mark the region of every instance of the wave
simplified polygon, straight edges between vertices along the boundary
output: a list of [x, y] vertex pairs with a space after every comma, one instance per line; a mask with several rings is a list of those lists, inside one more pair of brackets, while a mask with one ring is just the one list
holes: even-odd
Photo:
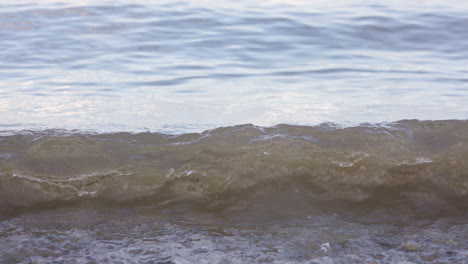
[[38, 208], [42, 205], [83, 201], [97, 202], [104, 201], [113, 204], [136, 202], [165, 205], [181, 201], [191, 201], [212, 209], [239, 208], [239, 204], [251, 204], [262, 200], [270, 203], [279, 197], [287, 204], [347, 209], [372, 208], [395, 208], [431, 214], [465, 212], [468, 207], [468, 121], [456, 120], [432, 121], [403, 120], [394, 123], [364, 124], [353, 127], [344, 127], [331, 123], [314, 126], [277, 125], [270, 127], [260, 127], [248, 124], [214, 129], [198, 133], [172, 135], [159, 133], [117, 133], [105, 134], [56, 130], [32, 131], [19, 131], [0, 137], [0, 213], [8, 214], [22, 208]]

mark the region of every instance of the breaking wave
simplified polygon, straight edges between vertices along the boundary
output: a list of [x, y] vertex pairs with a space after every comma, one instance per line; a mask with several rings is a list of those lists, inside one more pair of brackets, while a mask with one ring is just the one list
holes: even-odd
[[395, 209], [433, 215], [465, 212], [468, 206], [468, 121], [433, 121], [402, 120], [394, 123], [364, 124], [353, 127], [343, 127], [330, 123], [312, 126], [277, 125], [272, 127], [259, 127], [250, 124], [219, 128], [198, 133], [171, 135], [159, 133], [114, 133], [110, 134], [82, 133], [57, 130], [9, 132], [0, 137], [0, 205], [4, 214], [48, 205], [81, 201], [120, 204], [139, 202], [166, 205], [187, 201], [201, 205], [211, 210], [242, 210], [259, 201], [292, 204], [300, 211], [302, 206], [332, 208], [336, 210], [375, 208]]

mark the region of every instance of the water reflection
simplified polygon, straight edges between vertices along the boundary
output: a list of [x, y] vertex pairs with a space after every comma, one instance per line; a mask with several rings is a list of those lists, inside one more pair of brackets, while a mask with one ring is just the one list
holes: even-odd
[[467, 119], [468, 84], [465, 67], [468, 59], [464, 52], [468, 47], [464, 4], [452, 1], [441, 4], [433, 1], [425, 1], [423, 6], [413, 1], [395, 1], [384, 4], [373, 1], [354, 3], [339, 0], [332, 5], [319, 1], [264, 1], [254, 4], [244, 1], [212, 3], [197, 0], [189, 3], [166, 1], [157, 5], [139, 1], [128, 3], [124, 1], [91, 3], [87, 1], [59, 4], [54, 1], [44, 1], [39, 5], [27, 1], [21, 5], [5, 2], [0, 12], [0, 62], [0, 123], [4, 126], [19, 124], [18, 129], [30, 124], [50, 127], [104, 129], [121, 125], [130, 131], [145, 127], [153, 131], [176, 126], [181, 132], [201, 128], [248, 123], [260, 125], [273, 125], [278, 123], [315, 124], [327, 121], [356, 123], [390, 121], [408, 118], [429, 119]]

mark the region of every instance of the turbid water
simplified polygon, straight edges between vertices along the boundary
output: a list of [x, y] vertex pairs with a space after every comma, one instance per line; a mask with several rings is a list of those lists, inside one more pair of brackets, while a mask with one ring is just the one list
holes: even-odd
[[174, 263], [253, 262], [282, 263], [289, 262], [308, 263], [312, 260], [319, 263], [391, 263], [401, 261], [433, 263], [466, 263], [468, 231], [468, 121], [423, 121], [409, 120], [390, 123], [341, 128], [329, 123], [316, 126], [279, 125], [271, 127], [244, 125], [214, 129], [199, 133], [172, 135], [157, 133], [132, 133], [88, 134], [52, 130], [39, 132], [24, 132], [0, 137], [2, 159], [0, 179], [0, 203], [4, 217], [1, 227], [3, 239], [0, 243], [4, 261], [74, 262], [135, 262]]
[[0, 263], [414, 263], [468, 263], [468, 69], [468, 4], [458, 1], [334, 1], [280, 1], [168, 1], [68, 1], [0, 1]]

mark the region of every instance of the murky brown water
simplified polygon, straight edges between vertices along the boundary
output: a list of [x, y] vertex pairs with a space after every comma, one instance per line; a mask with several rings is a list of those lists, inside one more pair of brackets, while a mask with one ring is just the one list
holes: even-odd
[[1, 162], [0, 191], [2, 213], [0, 250], [3, 262], [70, 262], [211, 263], [223, 262], [240, 263], [250, 262], [281, 263], [396, 263], [406, 261], [418, 263], [465, 263], [468, 256], [468, 169], [465, 161], [468, 156], [468, 123], [464, 121], [401, 121], [393, 123], [342, 128], [329, 124], [311, 127], [283, 125], [264, 127], [245, 125], [215, 129], [201, 133], [173, 135], [154, 133], [89, 134], [66, 131], [21, 132], [0, 137]]

